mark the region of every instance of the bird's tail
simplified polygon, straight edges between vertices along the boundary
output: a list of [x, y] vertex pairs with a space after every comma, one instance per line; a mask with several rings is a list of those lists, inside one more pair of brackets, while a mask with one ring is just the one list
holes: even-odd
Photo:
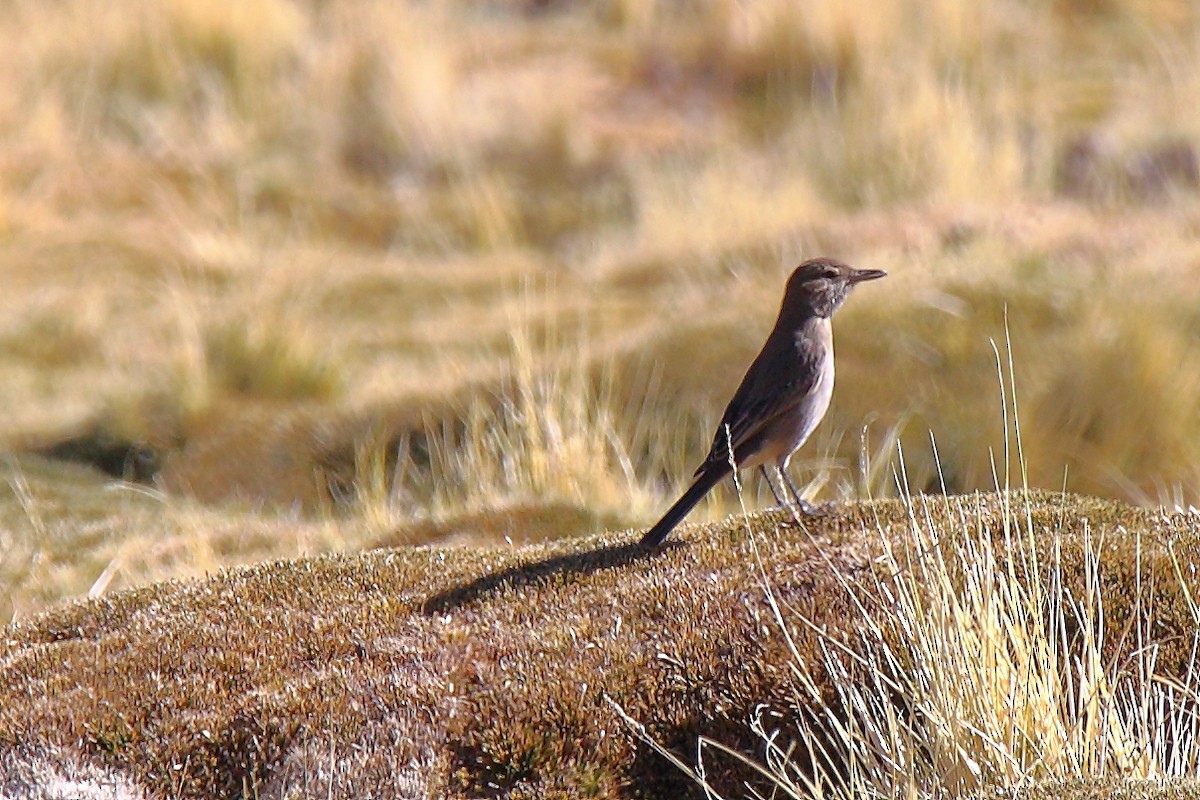
[[693, 483], [654, 526], [644, 535], [639, 544], [644, 548], [653, 548], [659, 545], [677, 525], [709, 491], [729, 473], [729, 469], [712, 468], [702, 471]]

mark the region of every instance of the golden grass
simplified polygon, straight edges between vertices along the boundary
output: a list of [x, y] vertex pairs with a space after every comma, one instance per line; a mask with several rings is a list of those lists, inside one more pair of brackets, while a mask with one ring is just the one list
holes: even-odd
[[[71, 457], [156, 484], [173, 505], [207, 504], [215, 518], [322, 527], [321, 547], [340, 549], [455, 530], [485, 509], [569, 508], [562, 534], [585, 533], [594, 518], [644, 524], [671, 499], [709, 441], [712, 424], [769, 324], [788, 268], [818, 252], [891, 271], [886, 293], [856, 297], [838, 320], [839, 386], [830, 416], [797, 465], [801, 477], [827, 498], [890, 493], [888, 454], [860, 475], [861, 452], [890, 454], [893, 437], [905, 444], [914, 486], [938, 485], [926, 440], [936, 434], [949, 490], [992, 487], [990, 448], [997, 446], [990, 354], [1007, 307], [1025, 405], [1033, 482], [1146, 503], [1194, 504], [1200, 484], [1200, 387], [1197, 383], [1196, 196], [1196, 10], [1183, 0], [993, 5], [757, 2], [504, 4], [487, 12], [455, 0], [419, 4], [250, 2], [219, 11], [192, 0], [153, 5], [16, 2], [1, 21], [0, 127], [7, 143], [0, 157], [0, 379], [6, 402], [0, 449]], [[74, 569], [60, 549], [62, 581], [5, 584], [14, 606], [87, 592], [98, 569]], [[114, 505], [112, 538], [143, 535]], [[736, 506], [726, 490], [697, 513], [720, 516]], [[96, 480], [88, 505], [121, 496]], [[296, 556], [295, 538], [283, 536], [272, 555]], [[4, 514], [22, 519], [16, 495], [3, 495]], [[123, 571], [131, 583], [171, 573]], [[243, 560], [217, 547], [217, 564]]]
[[0, 464], [0, 535], [4, 546], [0, 550], [0, 614], [6, 619], [25, 617], [66, 596], [102, 596], [107, 592], [155, 580], [206, 575], [226, 565], [270, 559], [281, 549], [299, 553], [315, 553], [341, 546], [368, 545], [370, 538], [368, 531], [299, 519], [269, 518], [227, 507], [216, 511], [133, 484], [117, 484], [88, 468], [23, 456]]
[[[1157, 547], [1132, 534], [1133, 565], [1114, 565], [1106, 533], [1084, 526], [1079, 539], [1068, 541], [1038, 536], [1053, 511], [1015, 503], [1008, 509], [1002, 546], [964, 518], [962, 537], [940, 530], [928, 506], [941, 500], [913, 501], [913, 539], [897, 548], [885, 547], [888, 576], [856, 595], [856, 608], [885, 608], [881, 615], [859, 611], [864, 631], [852, 652], [842, 651], [838, 637], [829, 638], [819, 667], [799, 660], [793, 666], [810, 701], [820, 709], [825, 679], [839, 687], [839, 696], [824, 710], [786, 730], [755, 722], [758, 732], [770, 741], [768, 763], [792, 796], [806, 796], [818, 783], [844, 797], [974, 796], [985, 790], [1094, 780], [1113, 784], [1194, 779], [1200, 772], [1200, 727], [1196, 718], [1195, 627], [1200, 611], [1188, 591], [1166, 601], [1141, 559]], [[1180, 640], [1179, 662], [1160, 668], [1163, 624]], [[1160, 566], [1178, 574], [1185, 568], [1168, 541]], [[1143, 610], [1147, 617], [1111, 616], [1115, 606]], [[1179, 615], [1177, 625], [1152, 619], [1167, 605], [1176, 606], [1166, 616]], [[784, 615], [781, 624], [804, 628], [813, 621]]]

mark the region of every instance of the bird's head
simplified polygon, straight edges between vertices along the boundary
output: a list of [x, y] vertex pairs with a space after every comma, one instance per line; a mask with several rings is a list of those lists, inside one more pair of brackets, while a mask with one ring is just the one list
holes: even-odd
[[884, 277], [887, 273], [882, 270], [854, 268], [834, 259], [825, 258], [807, 260], [796, 268], [789, 279], [783, 301], [784, 307], [807, 311], [823, 317], [830, 317], [844, 301], [853, 287], [859, 283]]

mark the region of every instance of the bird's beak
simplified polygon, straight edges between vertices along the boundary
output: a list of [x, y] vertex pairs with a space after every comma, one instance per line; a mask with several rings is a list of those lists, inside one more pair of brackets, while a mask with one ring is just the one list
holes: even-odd
[[888, 273], [884, 271], [876, 269], [854, 269], [849, 278], [847, 283], [854, 284], [885, 277]]

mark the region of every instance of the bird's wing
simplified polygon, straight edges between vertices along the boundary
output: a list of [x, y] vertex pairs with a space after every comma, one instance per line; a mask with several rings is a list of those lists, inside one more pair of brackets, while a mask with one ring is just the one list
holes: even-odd
[[782, 414], [788, 413], [804, 401], [813, 390], [821, 372], [815, 366], [794, 361], [788, 365], [789, 374], [786, 378], [767, 368], [780, 362], [760, 356], [750, 368], [726, 409], [715, 433], [713, 442], [705, 461], [697, 471], [697, 475], [713, 462], [728, 463], [730, 441], [737, 459], [743, 460], [751, 454], [741, 452], [744, 445]]

